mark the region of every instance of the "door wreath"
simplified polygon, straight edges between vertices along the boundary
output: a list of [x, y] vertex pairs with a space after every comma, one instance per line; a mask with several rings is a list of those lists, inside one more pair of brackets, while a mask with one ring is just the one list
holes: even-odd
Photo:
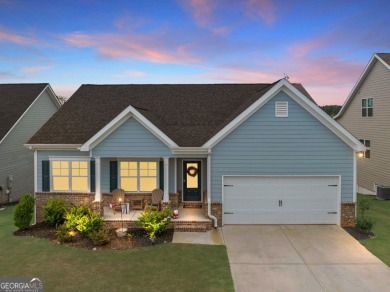
[[195, 167], [192, 166], [188, 167], [186, 172], [187, 172], [188, 175], [192, 177], [196, 177], [198, 173], [198, 169]]

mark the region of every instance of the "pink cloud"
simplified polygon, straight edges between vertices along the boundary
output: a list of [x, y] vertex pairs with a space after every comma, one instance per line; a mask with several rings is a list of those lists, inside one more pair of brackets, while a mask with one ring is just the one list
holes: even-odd
[[23, 69], [23, 72], [27, 74], [32, 74], [30, 75], [38, 74], [45, 71], [51, 69], [49, 68], [53, 68], [50, 66], [46, 66], [44, 67], [27, 67]]
[[247, 15], [251, 15], [256, 16], [261, 18], [266, 24], [271, 25], [274, 23], [275, 19], [275, 12], [276, 10], [274, 4], [269, 0], [246, 0], [245, 6]]
[[2, 41], [15, 43], [20, 44], [32, 44], [36, 43], [36, 40], [31, 38], [20, 35], [13, 32], [8, 31], [4, 29], [0, 28], [0, 42]]
[[183, 45], [178, 45], [172, 48], [172, 44], [166, 44], [164, 39], [162, 36], [154, 35], [141, 35], [129, 32], [125, 33], [109, 33], [105, 34], [99, 33], [88, 35], [80, 33], [75, 33], [66, 35], [62, 38], [70, 45], [78, 47], [92, 47], [96, 48], [100, 56], [107, 58], [122, 59], [136, 59], [150, 62], [179, 64], [180, 63], [192, 63], [199, 62], [199, 59], [190, 53], [183, 49]]
[[192, 11], [194, 19], [195, 19], [198, 24], [199, 25], [203, 27], [209, 24], [210, 21], [212, 17], [212, 13], [215, 7], [215, 1], [207, 0], [191, 0], [187, 2], [189, 6]]
[[146, 73], [141, 71], [137, 71], [133, 70], [134, 71], [128, 71], [124, 73], [120, 74], [114, 75], [114, 77], [119, 78], [129, 78], [138, 77], [142, 77], [146, 76]]

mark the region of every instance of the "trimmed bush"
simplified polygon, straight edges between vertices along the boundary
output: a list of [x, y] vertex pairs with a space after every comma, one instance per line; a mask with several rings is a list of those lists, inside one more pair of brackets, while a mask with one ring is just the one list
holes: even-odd
[[357, 202], [357, 206], [360, 212], [359, 211], [358, 217], [356, 220], [355, 225], [358, 230], [363, 233], [370, 233], [375, 225], [375, 221], [370, 217], [366, 215], [366, 212], [370, 209], [371, 203], [368, 198], [359, 198]]
[[25, 195], [24, 193], [22, 198], [16, 206], [14, 212], [14, 217], [15, 225], [20, 229], [18, 230], [23, 230], [27, 229], [30, 225], [33, 217], [34, 211], [35, 200], [31, 195], [31, 194], [26, 193]]
[[65, 220], [66, 207], [66, 203], [64, 199], [62, 198], [53, 198], [48, 200], [47, 204], [43, 205], [44, 213], [44, 221], [51, 225], [52, 226], [58, 226], [62, 224]]
[[102, 218], [85, 205], [78, 206], [80, 207], [72, 206], [70, 209], [65, 215], [65, 224], [68, 230], [78, 231], [85, 236], [90, 237], [90, 234], [103, 228], [104, 222]]
[[89, 237], [94, 245], [95, 245], [101, 246], [107, 244], [109, 241], [109, 230], [103, 228], [99, 230], [94, 230], [94, 231], [90, 233]]
[[68, 229], [65, 224], [63, 224], [56, 229], [56, 234], [58, 239], [60, 243], [63, 243], [71, 241], [71, 237], [72, 237]]
[[145, 212], [138, 218], [137, 224], [145, 228], [149, 238], [155, 238], [156, 236], [160, 236], [167, 228], [169, 224], [170, 220], [168, 217], [170, 213], [170, 209], [168, 208], [162, 211], [154, 210], [149, 206], [145, 208]]

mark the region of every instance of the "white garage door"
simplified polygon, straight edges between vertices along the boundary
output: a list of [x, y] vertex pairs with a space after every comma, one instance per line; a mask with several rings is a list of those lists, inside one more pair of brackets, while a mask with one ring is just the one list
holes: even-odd
[[223, 176], [223, 224], [339, 224], [340, 195], [339, 176], [326, 176], [322, 177], [312, 176], [302, 176], [297, 177], [289, 176], [280, 176], [276, 177], [264, 176]]

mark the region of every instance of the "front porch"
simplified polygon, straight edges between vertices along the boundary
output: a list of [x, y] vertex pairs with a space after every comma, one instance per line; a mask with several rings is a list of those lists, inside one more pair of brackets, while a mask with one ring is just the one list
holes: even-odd
[[[179, 210], [179, 218], [175, 219], [171, 219], [170, 228], [173, 228], [177, 232], [205, 232], [212, 228], [212, 220], [205, 216], [203, 208], [189, 208], [179, 207], [174, 209]], [[105, 224], [111, 228], [118, 228], [122, 226], [122, 220], [124, 227], [135, 228], [139, 226], [136, 223], [136, 222], [143, 212], [143, 210], [134, 210], [130, 209], [128, 214], [122, 214], [122, 218], [119, 210], [114, 212], [114, 211], [108, 207], [103, 207], [103, 219], [105, 220]]]

